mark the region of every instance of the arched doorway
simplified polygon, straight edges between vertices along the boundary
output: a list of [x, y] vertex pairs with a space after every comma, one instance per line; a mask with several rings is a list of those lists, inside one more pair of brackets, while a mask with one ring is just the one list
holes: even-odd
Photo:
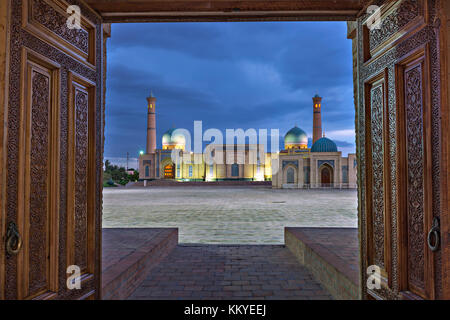
[[294, 184], [295, 182], [295, 172], [293, 168], [291, 167], [287, 169], [287, 183], [290, 184]]
[[333, 183], [333, 170], [329, 165], [325, 164], [321, 167], [320, 172], [320, 179], [321, 187], [331, 187]]
[[175, 166], [173, 164], [169, 164], [164, 167], [164, 179], [174, 179], [175, 175]]

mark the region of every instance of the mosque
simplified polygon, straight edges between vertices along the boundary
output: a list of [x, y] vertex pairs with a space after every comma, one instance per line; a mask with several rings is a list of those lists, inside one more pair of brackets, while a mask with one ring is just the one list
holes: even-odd
[[230, 180], [253, 181], [272, 181], [272, 188], [356, 188], [357, 174], [357, 163], [355, 154], [350, 154], [346, 157], [342, 157], [342, 153], [333, 141], [322, 134], [321, 114], [322, 98], [317, 95], [313, 98], [313, 132], [312, 147], [308, 149], [308, 137], [305, 131], [296, 126], [287, 132], [284, 138], [284, 150], [276, 152], [266, 152], [262, 144], [229, 145], [209, 144], [203, 153], [196, 153], [186, 150], [186, 138], [179, 130], [171, 129], [164, 133], [162, 137], [162, 149], [156, 149], [156, 98], [152, 95], [146, 99], [148, 103], [147, 124], [147, 140], [146, 153], [142, 152], [139, 158], [139, 176], [146, 186], [146, 181], [158, 179], [167, 179], [181, 181], [223, 181]]

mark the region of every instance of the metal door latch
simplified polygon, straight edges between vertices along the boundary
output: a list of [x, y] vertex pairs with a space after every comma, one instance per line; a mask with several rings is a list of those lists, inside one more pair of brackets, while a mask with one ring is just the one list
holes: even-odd
[[14, 222], [10, 222], [8, 226], [6, 237], [6, 250], [9, 255], [16, 255], [20, 250], [22, 246], [22, 238], [19, 233], [16, 225]]
[[[433, 217], [432, 227], [429, 232], [428, 235], [427, 239], [428, 245], [431, 251], [435, 252], [438, 250], [440, 243], [440, 231], [439, 226], [440, 228], [440, 222], [438, 217]], [[435, 239], [433, 244], [432, 245], [432, 241], [433, 237]]]

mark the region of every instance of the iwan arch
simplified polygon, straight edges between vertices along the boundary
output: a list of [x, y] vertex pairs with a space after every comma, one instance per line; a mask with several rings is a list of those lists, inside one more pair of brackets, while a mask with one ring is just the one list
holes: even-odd
[[[0, 2], [0, 120], [4, 125], [0, 133], [0, 228], [2, 243], [0, 254], [0, 299], [101, 299], [101, 257], [102, 163], [104, 136], [104, 104], [106, 65], [106, 39], [109, 35], [108, 23], [174, 21], [234, 21], [333, 20], [350, 21], [348, 34], [353, 43], [354, 78], [357, 144], [360, 258], [362, 271], [373, 264], [380, 266], [382, 274], [382, 290], [369, 289], [365, 286], [367, 274], [361, 272], [360, 298], [401, 299], [450, 299], [449, 188], [449, 86], [450, 2], [441, 0], [408, 0], [388, 1], [364, 0], [268, 1], [262, 0], [235, 2], [223, 0], [170, 2], [110, 0], [71, 0], [69, 4], [81, 6], [81, 29], [66, 31], [67, 2], [63, 0], [5, 0]], [[82, 267], [83, 290], [71, 291], [66, 288], [66, 268], [75, 262]], [[381, 6], [381, 29], [368, 29], [367, 7], [372, 4]], [[436, 248], [426, 242], [430, 229], [433, 237], [440, 237], [440, 246]]]

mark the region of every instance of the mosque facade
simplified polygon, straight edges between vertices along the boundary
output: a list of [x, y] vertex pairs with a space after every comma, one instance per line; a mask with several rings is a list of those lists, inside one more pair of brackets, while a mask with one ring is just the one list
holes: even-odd
[[186, 150], [186, 138], [179, 130], [170, 129], [162, 135], [162, 149], [156, 149], [156, 98], [152, 95], [147, 98], [148, 106], [147, 146], [145, 152], [139, 156], [139, 178], [144, 181], [159, 179], [165, 179], [181, 181], [225, 181], [230, 180], [253, 181], [272, 181], [272, 188], [356, 188], [357, 174], [356, 154], [349, 154], [344, 158], [334, 142], [322, 133], [321, 114], [322, 98], [317, 95], [313, 98], [313, 134], [312, 147], [308, 149], [308, 137], [305, 131], [296, 126], [287, 132], [284, 138], [284, 149], [277, 152], [266, 152], [264, 144], [247, 144], [227, 145], [211, 144], [206, 147], [204, 153], [196, 153]]

